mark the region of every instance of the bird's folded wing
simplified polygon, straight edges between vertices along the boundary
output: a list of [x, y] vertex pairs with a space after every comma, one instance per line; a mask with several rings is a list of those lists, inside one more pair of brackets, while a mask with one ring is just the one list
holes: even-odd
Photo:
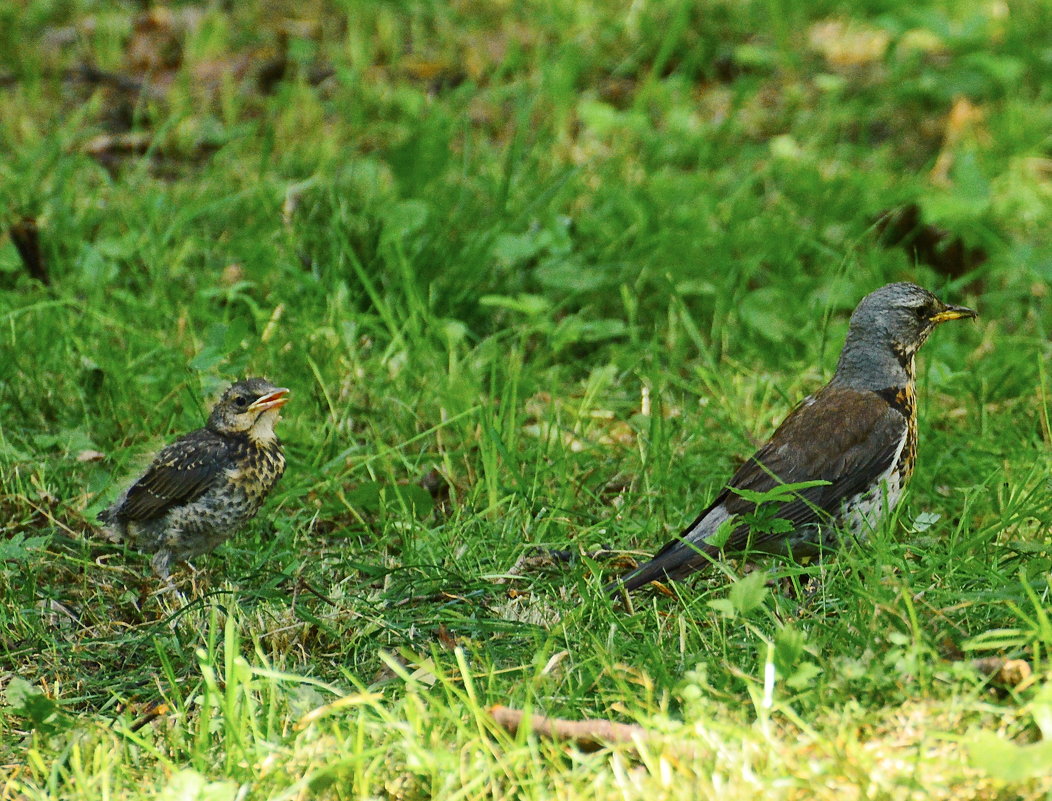
[[202, 495], [223, 468], [228, 447], [224, 440], [206, 430], [193, 432], [175, 441], [160, 452], [146, 472], [128, 491], [120, 512], [123, 517], [130, 520], [146, 520], [159, 517], [175, 506], [191, 502]]
[[[754, 512], [754, 504], [734, 493], [733, 488], [765, 493], [781, 484], [820, 480], [830, 483], [800, 491], [793, 499], [776, 505], [774, 516], [794, 523], [794, 528], [828, 519], [836, 514], [843, 502], [870, 488], [893, 464], [903, 445], [908, 423], [904, 415], [878, 393], [827, 386], [794, 409], [765, 446], [740, 467], [713, 506], [721, 504], [729, 515]], [[749, 532], [745, 526], [738, 526], [725, 546], [728, 551], [745, 547]], [[764, 540], [785, 534], [755, 534], [748, 544], [759, 550], [764, 550]]]
[[780, 485], [818, 480], [830, 483], [802, 490], [790, 500], [775, 504], [774, 517], [791, 521], [794, 529], [835, 516], [842, 502], [869, 488], [893, 463], [903, 444], [908, 420], [880, 394], [827, 386], [798, 405], [775, 432], [770, 441], [738, 469], [729, 483], [706, 509], [676, 538], [659, 551], [651, 560], [607, 587], [610, 592], [629, 591], [657, 579], [680, 578], [718, 556], [720, 550], [732, 553], [747, 550], [786, 552], [787, 532], [752, 532], [744, 522], [734, 527], [722, 548], [708, 542], [724, 521], [755, 511], [755, 505], [729, 488], [765, 493]]

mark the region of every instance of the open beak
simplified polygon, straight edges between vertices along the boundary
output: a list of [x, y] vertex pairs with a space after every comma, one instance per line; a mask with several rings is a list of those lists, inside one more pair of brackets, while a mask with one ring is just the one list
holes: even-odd
[[930, 318], [932, 323], [937, 324], [951, 320], [963, 318], [975, 318], [978, 316], [976, 310], [961, 306], [947, 305], [943, 310], [937, 313]]
[[289, 400], [288, 396], [289, 388], [278, 388], [262, 396], [255, 401], [248, 407], [248, 411], [258, 412], [279, 408]]

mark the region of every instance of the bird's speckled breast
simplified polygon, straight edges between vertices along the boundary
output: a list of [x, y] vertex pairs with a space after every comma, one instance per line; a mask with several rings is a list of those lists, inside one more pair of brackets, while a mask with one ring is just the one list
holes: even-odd
[[907, 422], [905, 443], [892, 470], [899, 476], [901, 486], [905, 485], [912, 476], [917, 456], [917, 412], [914, 373], [914, 361], [912, 356], [902, 364], [908, 377], [904, 386], [889, 388], [879, 393], [885, 398], [892, 407], [901, 413]]
[[234, 459], [235, 467], [228, 469], [227, 473], [231, 486], [244, 493], [250, 503], [260, 504], [284, 473], [286, 462], [280, 442], [276, 439], [265, 444], [248, 442], [240, 443]]
[[863, 534], [870, 526], [875, 526], [885, 511], [894, 508], [913, 473], [917, 452], [917, 418], [915, 384], [913, 380], [913, 364], [912, 360], [905, 365], [908, 379], [904, 386], [888, 388], [877, 393], [905, 418], [906, 424], [903, 440], [892, 464], [874, 483], [869, 491], [861, 493], [845, 505], [841, 515], [842, 523], [857, 534]]
[[908, 384], [900, 390], [896, 397], [900, 408], [907, 420], [906, 441], [897, 464], [901, 484], [904, 486], [912, 476], [917, 456], [917, 418], [916, 399], [913, 380], [910, 380]]

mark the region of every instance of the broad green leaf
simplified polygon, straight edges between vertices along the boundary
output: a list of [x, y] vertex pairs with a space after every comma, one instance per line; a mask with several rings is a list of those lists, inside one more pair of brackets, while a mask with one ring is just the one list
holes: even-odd
[[760, 606], [768, 593], [766, 582], [766, 574], [760, 571], [755, 571], [737, 581], [731, 586], [728, 597], [736, 610], [740, 615], [745, 615]]
[[1033, 744], [1019, 745], [1003, 739], [986, 730], [975, 734], [971, 741], [966, 743], [971, 763], [974, 767], [986, 772], [989, 776], [1009, 782], [1019, 782], [1047, 776], [1052, 772], [1052, 741], [1043, 741]]

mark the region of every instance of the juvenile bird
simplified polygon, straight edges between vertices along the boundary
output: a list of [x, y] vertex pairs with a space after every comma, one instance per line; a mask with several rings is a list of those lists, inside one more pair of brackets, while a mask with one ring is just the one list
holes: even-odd
[[212, 409], [205, 427], [188, 433], [161, 450], [143, 475], [97, 516], [112, 539], [126, 542], [144, 552], [153, 553], [152, 566], [159, 577], [168, 580], [172, 565], [213, 550], [253, 517], [286, 468], [282, 444], [273, 431], [283, 405], [287, 402], [289, 389], [275, 386], [263, 378], [250, 378], [230, 385]]
[[[741, 466], [708, 507], [678, 536], [648, 562], [608, 586], [608, 592], [631, 591], [655, 580], [680, 579], [709, 565], [718, 555], [754, 552], [809, 557], [836, 546], [843, 530], [861, 539], [896, 504], [914, 469], [918, 441], [913, 357], [935, 327], [944, 321], [978, 316], [972, 309], [945, 304], [927, 290], [910, 283], [891, 283], [864, 297], [851, 316], [847, 337], [835, 372], [829, 383], [795, 407], [764, 446]], [[827, 482], [771, 502], [770, 516], [788, 522], [752, 530], [740, 517], [756, 512], [756, 505], [733, 491], [767, 492], [781, 485], [809, 481]]]

